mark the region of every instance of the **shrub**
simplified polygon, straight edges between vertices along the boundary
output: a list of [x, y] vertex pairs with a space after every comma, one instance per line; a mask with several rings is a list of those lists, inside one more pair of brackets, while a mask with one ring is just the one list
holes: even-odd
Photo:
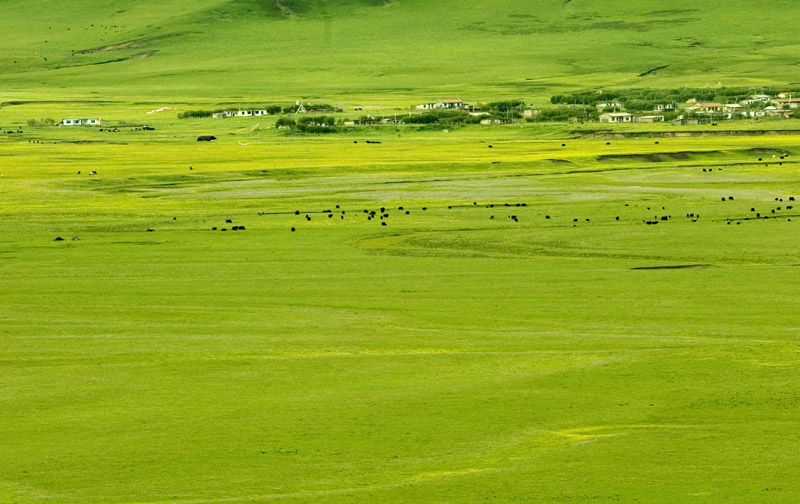
[[214, 114], [221, 111], [217, 110], [213, 111], [209, 110], [188, 110], [190, 111], [185, 111], [178, 114], [178, 118], [181, 119], [204, 118], [210, 117]]
[[28, 126], [34, 127], [35, 126], [52, 126], [56, 124], [55, 120], [51, 118], [44, 118], [40, 119], [29, 119], [27, 122]]
[[280, 117], [276, 122], [276, 127], [284, 127], [293, 128], [297, 125], [296, 124], [295, 120], [287, 117]]

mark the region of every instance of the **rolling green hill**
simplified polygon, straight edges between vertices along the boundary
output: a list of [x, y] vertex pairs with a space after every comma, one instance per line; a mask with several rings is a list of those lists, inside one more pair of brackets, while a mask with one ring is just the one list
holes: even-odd
[[9, 0], [0, 5], [4, 37], [0, 66], [0, 87], [7, 96], [19, 94], [69, 95], [90, 93], [118, 96], [262, 97], [291, 98], [320, 96], [402, 102], [411, 97], [457, 95], [468, 100], [507, 96], [535, 97], [572, 87], [647, 86], [783, 85], [800, 81], [799, 43], [786, 21], [800, 15], [800, 4], [789, 0], [764, 0], [736, 5], [716, 0], [701, 5], [690, 0], [645, 0], [634, 2], [607, 0], [490, 0], [274, 0], [122, 1], [94, 0], [71, 2]]

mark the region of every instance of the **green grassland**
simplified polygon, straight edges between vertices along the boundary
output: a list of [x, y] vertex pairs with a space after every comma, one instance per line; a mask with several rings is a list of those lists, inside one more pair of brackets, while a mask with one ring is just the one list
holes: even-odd
[[0, 19], [4, 19], [4, 50], [0, 57], [0, 89], [14, 96], [29, 97], [38, 92], [71, 98], [93, 95], [107, 99], [118, 97], [225, 98], [332, 98], [348, 103], [354, 100], [397, 104], [420, 99], [455, 96], [474, 101], [491, 98], [544, 96], [574, 88], [617, 86], [656, 87], [735, 85], [784, 85], [798, 82], [798, 44], [794, 33], [784, 22], [800, 14], [800, 5], [791, 0], [764, 0], [735, 5], [717, 0], [702, 4], [687, 0], [640, 0], [632, 3], [613, 0], [492, 0], [431, 1], [427, 0], [248, 0], [198, 0], [189, 3], [172, 0], [157, 2], [91, 0], [72, 2], [7, 0], [0, 5]]
[[[472, 102], [512, 98], [543, 104], [551, 94], [598, 87], [797, 86], [797, 38], [790, 26], [800, 6], [788, 0], [741, 3], [676, 0], [596, 1], [269, 0], [184, 2], [7, 0], [0, 4], [4, 37], [0, 71], [0, 503], [208, 504], [285, 502], [528, 503], [795, 503], [800, 501], [800, 389], [796, 378], [800, 363], [800, 121], [734, 121], [715, 125], [538, 123], [453, 127], [407, 125], [347, 128], [328, 135], [303, 135], [274, 128], [276, 118], [182, 119], [170, 107], [187, 110], [307, 101], [346, 105], [337, 118], [406, 113], [413, 102], [453, 96]], [[102, 128], [28, 126], [28, 120], [102, 117]], [[216, 135], [214, 143], [196, 142], [198, 135]]]
[[[4, 502], [205, 503], [244, 502], [796, 502], [800, 493], [797, 457], [798, 286], [800, 211], [788, 198], [799, 195], [800, 136], [653, 138], [578, 138], [563, 126], [468, 127], [446, 133], [393, 127], [319, 137], [246, 127], [255, 121], [178, 120], [158, 118], [156, 131], [101, 132], [93, 128], [31, 128], [2, 138], [0, 257], [0, 500]], [[5, 108], [2, 122], [37, 115], [39, 104]], [[198, 144], [192, 135], [204, 130], [219, 135], [217, 143]], [[386, 227], [363, 212], [382, 208], [389, 214]], [[245, 225], [245, 231], [211, 230]]]

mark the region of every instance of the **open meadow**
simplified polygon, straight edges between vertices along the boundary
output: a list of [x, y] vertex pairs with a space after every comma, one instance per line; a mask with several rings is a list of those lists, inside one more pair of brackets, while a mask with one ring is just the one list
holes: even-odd
[[[800, 503], [800, 121], [790, 118], [799, 102], [797, 0], [704, 3], [686, 0], [166, 0], [0, 1], [0, 476], [0, 504], [472, 503]], [[600, 97], [639, 103], [637, 120], [668, 111], [658, 124], [599, 124], [600, 113], [624, 108], [619, 103], [596, 107]], [[415, 107], [445, 99], [464, 108], [460, 124], [411, 122]], [[301, 128], [299, 106], [329, 105], [315, 135]], [[279, 105], [269, 116], [211, 118], [218, 113]], [[96, 127], [57, 126], [63, 119], [102, 118]], [[491, 104], [496, 108], [470, 116], [465, 105]], [[564, 114], [562, 123], [539, 120], [542, 112]], [[682, 122], [696, 91], [693, 123]], [[737, 119], [715, 122], [732, 109]]]
[[[239, 502], [796, 502], [799, 496], [797, 367], [800, 360], [798, 294], [800, 220], [799, 135], [654, 138], [645, 130], [636, 138], [580, 138], [557, 126], [468, 127], [448, 132], [389, 127], [323, 137], [290, 135], [233, 121], [182, 121], [162, 119], [155, 131], [100, 132], [94, 128], [28, 128], [2, 139], [0, 263], [0, 502], [204, 503]], [[215, 143], [197, 143], [192, 133], [211, 131], [220, 137]]]

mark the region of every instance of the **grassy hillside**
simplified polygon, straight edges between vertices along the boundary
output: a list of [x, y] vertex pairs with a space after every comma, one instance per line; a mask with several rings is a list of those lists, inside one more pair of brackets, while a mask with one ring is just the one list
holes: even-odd
[[508, 96], [539, 96], [569, 87], [635, 86], [776, 85], [798, 82], [797, 38], [782, 20], [800, 15], [800, 5], [790, 0], [764, 0], [742, 4], [714, 1], [701, 5], [689, 0], [645, 0], [631, 3], [608, 0], [538, 0], [534, 1], [494, 0], [427, 1], [423, 0], [284, 0], [166, 2], [104, 1], [67, 2], [10, 0], [0, 5], [4, 28], [0, 84], [6, 96], [37, 92], [64, 95], [93, 93], [112, 96], [315, 97], [319, 96], [405, 102], [411, 97], [456, 95], [468, 99]]

